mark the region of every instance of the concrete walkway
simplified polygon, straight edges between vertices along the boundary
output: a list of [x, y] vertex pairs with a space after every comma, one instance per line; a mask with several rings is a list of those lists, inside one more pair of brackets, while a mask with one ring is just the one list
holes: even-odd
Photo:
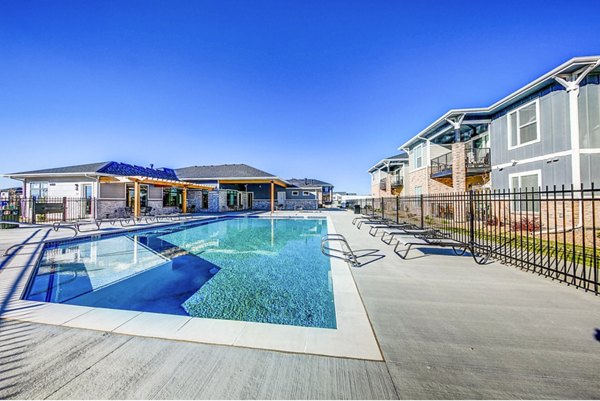
[[[392, 248], [351, 225], [352, 215], [344, 212], [330, 212], [338, 233], [345, 234], [355, 249], [377, 248], [383, 258], [352, 271], [386, 361], [377, 362], [162, 340], [5, 320], [0, 320], [0, 398], [380, 398], [600, 398], [600, 332], [600, 298], [539, 276], [497, 264], [477, 266], [470, 257], [450, 256], [432, 251], [411, 253], [414, 259], [403, 261], [391, 252]], [[0, 232], [0, 244], [11, 242], [5, 235], [10, 229]]]

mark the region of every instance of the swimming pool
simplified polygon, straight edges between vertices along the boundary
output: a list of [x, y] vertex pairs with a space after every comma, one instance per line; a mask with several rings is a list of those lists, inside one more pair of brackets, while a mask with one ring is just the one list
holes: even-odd
[[325, 328], [337, 328], [331, 274], [330, 260], [320, 252], [320, 238], [327, 233], [327, 219], [232, 218], [206, 222], [175, 225], [81, 240], [46, 244], [25, 296], [26, 300], [190, 316], [195, 317]]

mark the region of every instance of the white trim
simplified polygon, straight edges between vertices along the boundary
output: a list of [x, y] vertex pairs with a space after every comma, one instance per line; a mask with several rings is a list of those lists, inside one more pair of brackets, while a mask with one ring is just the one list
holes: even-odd
[[585, 154], [596, 154], [600, 153], [600, 148], [582, 148], [581, 150], [580, 148], [580, 153]]
[[[550, 154], [547, 154], [526, 159], [519, 160], [515, 160], [515, 163], [511, 162], [501, 164], [493, 165], [491, 169], [501, 169], [512, 166], [518, 164], [525, 164], [540, 161], [542, 161], [558, 157], [567, 156], [572, 155], [573, 151], [571, 149], [566, 151], [558, 152]], [[600, 148], [598, 152], [600, 154]]]
[[301, 191], [291, 191], [291, 195], [294, 196], [299, 196], [299, 192]]
[[[512, 192], [516, 189], [512, 187], [512, 178], [518, 178], [519, 184], [517, 189], [519, 192], [522, 191], [521, 181], [521, 177], [526, 176], [537, 175], [538, 187], [533, 189], [536, 190], [542, 187], [542, 171], [539, 169], [522, 172], [514, 173], [508, 175], [509, 183], [509, 187]], [[515, 205], [525, 201], [524, 199], [517, 200], [510, 200], [510, 208], [511, 212], [520, 212], [523, 210], [515, 208]], [[540, 211], [531, 210], [527, 212], [535, 213], [539, 213]], [[532, 202], [536, 199], [532, 198], [527, 200]], [[528, 187], [525, 188], [528, 189]]]
[[513, 173], [509, 174], [509, 181], [512, 181], [512, 178], [525, 176], [532, 175], [536, 174], [538, 177], [538, 185], [540, 188], [542, 184], [541, 181], [541, 174], [542, 170], [540, 169], [535, 169], [537, 170], [532, 170], [521, 172]]
[[[411, 167], [411, 171], [415, 171], [420, 169], [426, 166], [424, 154], [424, 143], [419, 143], [419, 144], [412, 148], [411, 151], [412, 152], [411, 156], [412, 160]], [[420, 153], [421, 165], [417, 167], [416, 166], [416, 149], [420, 149]]]
[[[507, 128], [508, 150], [512, 150], [518, 148], [540, 142], [541, 140], [540, 113], [540, 100], [541, 99], [537, 98], [534, 100], [524, 104], [513, 110], [507, 113]], [[535, 110], [536, 116], [535, 120], [536, 128], [536, 139], [534, 140], [523, 143], [520, 142], [520, 129], [526, 126], [534, 124], [534, 122], [525, 124], [526, 125], [520, 125], [519, 111], [526, 107], [530, 106], [531, 104], [535, 104]], [[511, 142], [512, 138], [511, 123], [513, 113], [516, 117], [517, 121], [517, 140], [518, 144], [514, 146]]]

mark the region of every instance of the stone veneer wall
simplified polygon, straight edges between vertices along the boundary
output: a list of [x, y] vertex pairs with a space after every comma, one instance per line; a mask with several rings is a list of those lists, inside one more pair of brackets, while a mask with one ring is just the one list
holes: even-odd
[[[220, 189], [216, 189], [209, 192], [209, 205], [208, 212], [223, 212], [232, 211], [236, 209], [230, 209], [227, 205], [227, 192], [230, 190]], [[238, 191], [241, 195], [241, 208], [236, 210], [244, 210], [248, 209], [248, 193], [244, 192]], [[255, 210], [256, 208], [256, 204], [261, 201], [254, 200]]]
[[318, 210], [318, 203], [317, 199], [288, 199], [285, 201], [284, 208], [286, 210], [296, 210], [297, 208], [301, 208], [305, 210]]
[[253, 210], [270, 210], [271, 208], [271, 204], [270, 200], [257, 199], [253, 199]]
[[187, 195], [187, 205], [188, 211], [192, 205], [195, 205], [195, 210], [201, 210], [202, 204], [202, 190], [188, 190]]
[[118, 208], [124, 208], [126, 205], [125, 200], [106, 200], [98, 199], [97, 204], [97, 209], [96, 218], [106, 218], [108, 214], [108, 216], [114, 216], [115, 212]]

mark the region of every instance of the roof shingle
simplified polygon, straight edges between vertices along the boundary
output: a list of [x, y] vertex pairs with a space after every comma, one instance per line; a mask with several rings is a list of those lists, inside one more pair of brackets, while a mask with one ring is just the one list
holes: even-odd
[[178, 177], [183, 180], [190, 179], [213, 179], [236, 178], [270, 178], [277, 177], [272, 174], [266, 172], [245, 164], [225, 164], [221, 165], [192, 166], [176, 169], [175, 171]]

